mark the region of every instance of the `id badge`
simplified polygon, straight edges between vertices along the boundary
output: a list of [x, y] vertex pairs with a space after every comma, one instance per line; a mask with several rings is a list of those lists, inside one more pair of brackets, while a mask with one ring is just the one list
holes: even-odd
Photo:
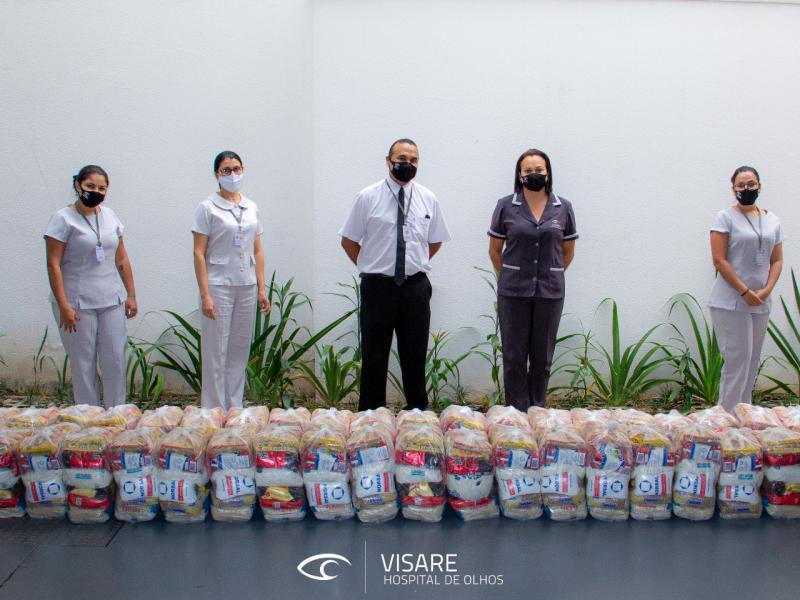
[[105, 261], [105, 251], [103, 247], [101, 246], [95, 246], [96, 262], [101, 263]]
[[407, 222], [403, 225], [403, 238], [405, 242], [409, 242], [412, 238], [412, 233], [413, 229], [411, 223]]
[[244, 232], [240, 230], [234, 234], [233, 246], [238, 248], [242, 247], [244, 242]]
[[764, 266], [767, 261], [766, 252], [764, 249], [760, 248], [756, 250], [755, 257], [755, 265], [759, 267]]

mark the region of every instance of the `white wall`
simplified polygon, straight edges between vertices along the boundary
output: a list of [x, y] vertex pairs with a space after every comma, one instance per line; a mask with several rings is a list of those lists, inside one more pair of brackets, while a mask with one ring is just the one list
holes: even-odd
[[[0, 350], [11, 368], [6, 374], [28, 377], [33, 349], [49, 321], [53, 335], [56, 327], [49, 310], [42, 233], [51, 213], [71, 201], [71, 176], [85, 163], [104, 165], [112, 178], [108, 201], [127, 226], [126, 241], [132, 261], [141, 313], [168, 308], [187, 313], [198, 306], [192, 264], [190, 227], [195, 206], [215, 189], [211, 160], [223, 148], [238, 151], [247, 169], [245, 193], [261, 205], [268, 254], [267, 269], [295, 275], [299, 288], [312, 288], [311, 247], [298, 255], [298, 224], [309, 223], [312, 215], [310, 100], [310, 8], [304, 0], [238, 0], [234, 3], [186, 0], [166, 2], [151, 0], [133, 2], [25, 0], [0, 2], [0, 28], [3, 93], [0, 97], [0, 128], [4, 142], [0, 148], [0, 194], [3, 210], [0, 241], [0, 333]], [[151, 337], [164, 327], [160, 318], [149, 314], [132, 322], [128, 330], [136, 336]], [[57, 353], [57, 334], [49, 350]]]
[[[780, 215], [787, 229], [786, 266], [800, 265], [792, 231], [800, 210], [792, 201], [800, 101], [799, 7], [781, 3], [620, 1], [320, 0], [131, 2], [0, 0], [3, 88], [0, 103], [2, 205], [0, 281], [0, 349], [17, 377], [29, 376], [31, 354], [49, 316], [41, 234], [50, 213], [70, 200], [70, 176], [83, 164], [94, 161], [108, 168], [113, 180], [109, 200], [126, 223], [142, 310], [192, 310], [196, 304], [188, 233], [193, 208], [213, 187], [209, 161], [223, 147], [240, 151], [248, 168], [247, 190], [264, 213], [268, 263], [314, 296], [317, 326], [331, 320], [345, 305], [327, 294], [354, 272], [340, 249], [337, 231], [356, 191], [385, 175], [383, 159], [389, 141], [407, 135], [419, 142], [422, 159], [419, 180], [438, 194], [454, 237], [434, 260], [433, 328], [484, 327], [477, 317], [490, 309], [491, 296], [471, 266], [487, 266], [485, 229], [496, 199], [509, 192], [514, 161], [530, 145], [545, 149], [552, 158], [557, 192], [574, 202], [581, 237], [568, 279], [567, 311], [601, 334], [607, 332], [607, 310], [595, 315], [596, 304], [607, 295], [619, 300], [624, 332], [629, 341], [664, 317], [663, 305], [672, 293], [688, 290], [704, 300], [714, 275], [708, 256], [707, 227], [717, 210], [731, 203], [728, 179], [734, 167], [748, 162], [762, 170], [763, 205]], [[132, 322], [131, 333], [147, 337], [160, 329], [158, 321], [150, 316]], [[475, 362], [466, 379], [475, 388], [487, 386], [488, 371]], [[478, 331], [459, 331], [453, 343], [454, 352], [477, 341]], [[790, 282], [784, 276], [776, 292], [787, 294]]]

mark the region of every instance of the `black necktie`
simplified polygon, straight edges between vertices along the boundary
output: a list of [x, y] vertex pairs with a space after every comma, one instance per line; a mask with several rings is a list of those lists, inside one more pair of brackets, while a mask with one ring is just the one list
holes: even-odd
[[404, 210], [404, 190], [401, 186], [397, 195], [398, 203], [397, 228], [396, 261], [394, 275], [394, 281], [398, 286], [402, 285], [405, 279], [405, 240], [403, 234], [403, 228], [405, 219]]

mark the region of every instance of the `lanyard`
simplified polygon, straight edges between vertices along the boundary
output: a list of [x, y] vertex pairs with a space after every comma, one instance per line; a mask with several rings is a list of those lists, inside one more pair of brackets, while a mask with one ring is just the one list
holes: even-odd
[[763, 249], [762, 248], [763, 233], [762, 224], [762, 219], [760, 209], [756, 209], [758, 210], [758, 217], [759, 227], [757, 231], [753, 223], [748, 216], [744, 213], [741, 214], [747, 219], [748, 223], [756, 234], [758, 238], [759, 244], [759, 250]]
[[96, 228], [91, 226], [91, 222], [87, 219], [85, 215], [81, 214], [82, 217], [92, 231], [96, 235], [97, 241], [97, 247], [102, 247], [102, 242], [101, 242], [99, 222], [98, 214], [99, 213], [95, 212], [95, 218]]
[[[408, 200], [402, 208], [403, 212], [403, 224], [405, 224], [409, 211], [413, 197], [413, 191], [414, 189], [412, 185]], [[385, 180], [387, 187], [399, 205], [400, 201], [399, 198], [392, 189], [387, 180]]]
[[[242, 230], [243, 212], [244, 208], [238, 205], [231, 208], [231, 212], [238, 225], [239, 229]], [[238, 208], [238, 217], [236, 212], [236, 208]]]

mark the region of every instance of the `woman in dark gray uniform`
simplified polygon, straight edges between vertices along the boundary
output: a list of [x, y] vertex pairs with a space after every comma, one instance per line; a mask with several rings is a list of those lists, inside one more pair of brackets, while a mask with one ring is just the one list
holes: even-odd
[[489, 254], [495, 270], [499, 273], [498, 290], [498, 308], [503, 351], [503, 367], [506, 403], [523, 411], [532, 405], [544, 406], [557, 332], [564, 303], [564, 273], [573, 259], [575, 241], [578, 237], [572, 206], [568, 201], [552, 193], [553, 179], [549, 157], [543, 151], [532, 149], [521, 154], [516, 164], [513, 194], [498, 200], [488, 233], [490, 237]]

